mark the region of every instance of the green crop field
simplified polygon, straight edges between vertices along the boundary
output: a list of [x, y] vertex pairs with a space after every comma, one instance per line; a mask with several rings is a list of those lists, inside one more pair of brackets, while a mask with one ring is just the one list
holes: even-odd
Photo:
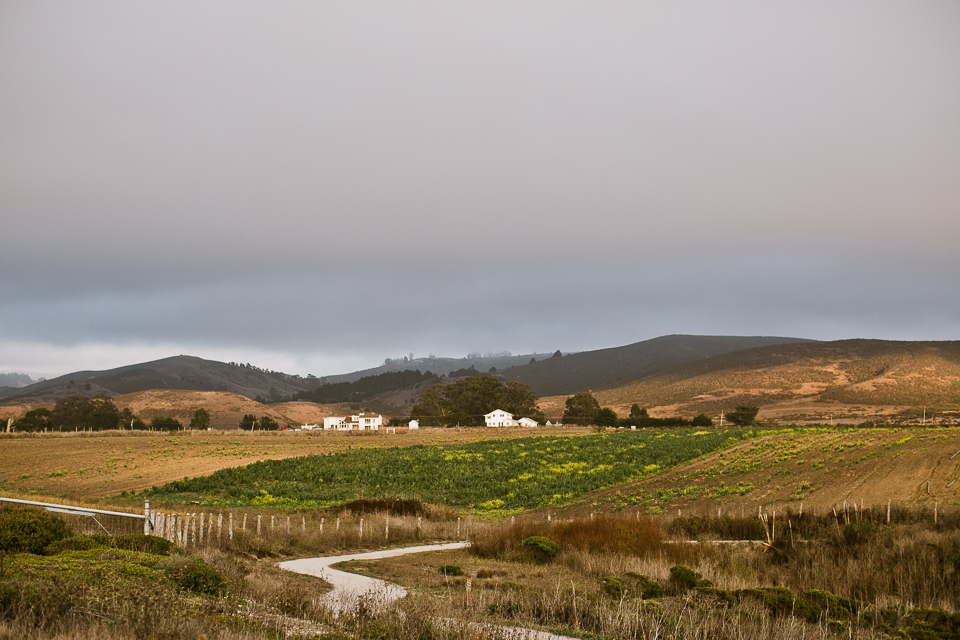
[[363, 449], [349, 452], [259, 462], [246, 466], [221, 470], [208, 476], [174, 482], [152, 489], [148, 495], [173, 501], [198, 500], [207, 505], [234, 506], [262, 506], [300, 508], [337, 505], [357, 498], [416, 497], [430, 503], [473, 509], [478, 512], [507, 512], [565, 502], [592, 491], [626, 482], [762, 434], [750, 429], [677, 430], [633, 431], [578, 436], [521, 438], [453, 445]]

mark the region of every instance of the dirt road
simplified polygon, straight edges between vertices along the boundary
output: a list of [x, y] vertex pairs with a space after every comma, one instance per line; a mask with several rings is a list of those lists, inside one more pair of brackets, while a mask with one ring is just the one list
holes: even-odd
[[[405, 588], [383, 580], [332, 569], [332, 565], [345, 561], [381, 559], [415, 553], [465, 548], [469, 543], [463, 542], [450, 543], [410, 547], [347, 555], [301, 559], [283, 562], [278, 565], [282, 569], [319, 577], [332, 584], [334, 589], [323, 597], [327, 606], [339, 612], [347, 612], [354, 608], [359, 598], [366, 597], [368, 606], [381, 607], [408, 594]], [[467, 623], [467, 628], [496, 634], [508, 640], [574, 640], [567, 637], [534, 630], [483, 623]], [[453, 619], [440, 619], [440, 624], [452, 626], [464, 623]]]

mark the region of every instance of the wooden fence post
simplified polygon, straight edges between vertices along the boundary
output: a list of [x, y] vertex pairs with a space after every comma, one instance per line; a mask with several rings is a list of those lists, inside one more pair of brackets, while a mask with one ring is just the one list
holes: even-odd
[[261, 518], [262, 518], [261, 514], [257, 514], [257, 535], [259, 536], [261, 533]]
[[234, 513], [230, 512], [229, 517], [229, 539], [232, 540], [233, 538], [233, 514]]
[[385, 529], [385, 542], [389, 541], [389, 530], [390, 516], [388, 515], [386, 516]]
[[144, 503], [144, 513], [145, 517], [144, 522], [144, 528], [143, 535], [151, 535], [152, 531], [150, 515], [150, 510], [149, 501], [147, 498]]
[[363, 518], [361, 518], [359, 524], [359, 533], [358, 542], [362, 541], [363, 531], [363, 522], [364, 522]]

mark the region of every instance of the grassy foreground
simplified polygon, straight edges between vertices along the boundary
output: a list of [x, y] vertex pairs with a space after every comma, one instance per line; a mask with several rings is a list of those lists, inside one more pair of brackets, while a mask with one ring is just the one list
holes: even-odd
[[[880, 510], [817, 517], [792, 513], [780, 516], [791, 524], [775, 528], [754, 518], [690, 518], [673, 520], [617, 514], [566, 522], [519, 519], [513, 524], [487, 524], [474, 531], [470, 550], [422, 554], [374, 562], [350, 563], [344, 568], [402, 583], [412, 594], [381, 610], [363, 599], [355, 609], [337, 617], [319, 597], [324, 588], [320, 580], [279, 571], [273, 565], [278, 552], [299, 555], [313, 549], [309, 539], [283, 533], [248, 534], [185, 549], [158, 538], [135, 535], [68, 537], [5, 557], [0, 575], [0, 637], [36, 640], [97, 637], [109, 640], [181, 638], [323, 638], [327, 640], [441, 640], [506, 637], [501, 626], [546, 629], [566, 636], [593, 640], [642, 639], [799, 640], [809, 638], [893, 638], [937, 640], [960, 636], [960, 532], [955, 515], [934, 522], [921, 511], [895, 510], [890, 525]], [[705, 539], [732, 531], [762, 538], [754, 544], [693, 544], [685, 542], [695, 532]], [[0, 513], [0, 539], [8, 531]]]

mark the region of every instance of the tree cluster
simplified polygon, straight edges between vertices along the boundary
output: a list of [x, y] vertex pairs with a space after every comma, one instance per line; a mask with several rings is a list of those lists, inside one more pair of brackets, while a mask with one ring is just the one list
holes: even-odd
[[607, 407], [601, 407], [597, 399], [590, 392], [581, 392], [567, 399], [562, 420], [564, 424], [574, 424], [583, 426], [592, 425], [600, 427], [627, 427], [631, 426], [648, 427], [713, 426], [713, 421], [704, 414], [700, 414], [691, 419], [687, 419], [680, 417], [654, 418], [650, 416], [645, 408], [641, 408], [637, 403], [632, 406], [629, 417], [620, 419], [612, 409]]
[[268, 416], [263, 416], [258, 419], [255, 415], [251, 414], [244, 415], [239, 424], [239, 428], [243, 430], [253, 431], [258, 430], [270, 430], [274, 431], [280, 429], [280, 425], [275, 420]]
[[713, 426], [713, 422], [711, 418], [705, 414], [701, 413], [691, 419], [686, 419], [678, 416], [661, 418], [650, 417], [646, 408], [642, 408], [637, 404], [632, 404], [631, 411], [629, 417], [621, 420], [621, 426], [654, 427], [681, 427], [685, 426], [702, 427], [708, 427]]
[[755, 420], [759, 412], [759, 407], [757, 406], [745, 405], [741, 404], [732, 412], [727, 413], [725, 417], [734, 424], [744, 426], [752, 424]]
[[82, 396], [71, 396], [56, 402], [53, 410], [40, 408], [29, 411], [21, 418], [13, 422], [13, 430], [18, 431], [36, 432], [49, 431], [97, 431], [124, 428], [134, 428], [141, 429], [146, 427], [145, 423], [132, 413], [129, 407], [119, 411], [112, 400], [98, 393], [93, 399]]
[[451, 425], [480, 426], [484, 425], [484, 415], [498, 409], [512, 413], [516, 419], [527, 417], [542, 423], [544, 416], [537, 403], [537, 398], [529, 386], [514, 382], [503, 383], [490, 376], [470, 376], [448, 385], [438, 383], [426, 390], [412, 409], [411, 417], [419, 420], [422, 426], [447, 426]]
[[401, 372], [389, 372], [372, 376], [365, 376], [354, 382], [342, 382], [322, 385], [311, 391], [302, 392], [294, 395], [293, 399], [304, 400], [323, 404], [335, 403], [358, 402], [379, 394], [415, 386], [421, 383], [438, 379], [437, 375], [429, 371], [422, 373], [418, 370], [406, 370]]
[[479, 376], [483, 375], [474, 367], [476, 366], [472, 364], [468, 367], [459, 369], [449, 372], [447, 377], [452, 378], [462, 378], [474, 376]]
[[[13, 431], [28, 432], [61, 431], [96, 431], [124, 429], [166, 431], [183, 429], [183, 424], [173, 417], [161, 416], [154, 417], [148, 425], [128, 408], [119, 410], [110, 398], [98, 394], [92, 398], [81, 396], [71, 396], [58, 401], [53, 409], [39, 408], [28, 411], [24, 416], [13, 422]], [[195, 411], [190, 423], [190, 429], [207, 429], [210, 425], [210, 414], [206, 409], [200, 408]]]

